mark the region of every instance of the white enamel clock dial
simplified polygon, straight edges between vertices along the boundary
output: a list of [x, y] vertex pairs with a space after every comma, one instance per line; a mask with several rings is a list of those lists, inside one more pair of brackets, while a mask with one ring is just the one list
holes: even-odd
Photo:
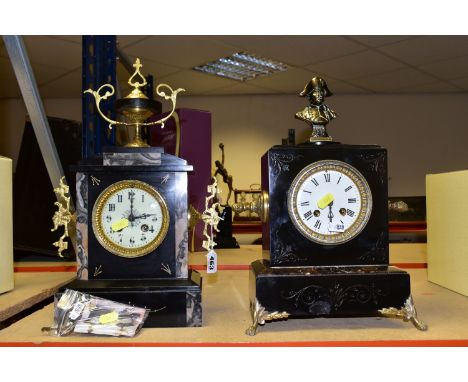
[[95, 235], [102, 246], [115, 255], [126, 257], [136, 257], [143, 256], [151, 252], [160, 245], [167, 233], [169, 224], [169, 214], [165, 200], [158, 191], [151, 186], [143, 182], [134, 180], [125, 180], [116, 183], [105, 189], [97, 199], [93, 209], [93, 228]]
[[372, 211], [372, 197], [370, 189], [366, 180], [358, 170], [346, 163], [334, 160], [326, 160], [316, 162], [305, 167], [295, 178], [288, 193], [288, 208], [289, 214], [296, 228], [309, 240], [323, 244], [340, 244], [348, 241], [357, 236], [367, 224]]

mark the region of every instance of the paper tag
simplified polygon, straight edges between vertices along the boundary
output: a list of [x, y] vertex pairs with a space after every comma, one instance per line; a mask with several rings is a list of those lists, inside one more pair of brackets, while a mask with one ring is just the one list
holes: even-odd
[[112, 230], [114, 231], [118, 231], [122, 229], [127, 227], [129, 224], [129, 223], [128, 219], [124, 218], [121, 219], [115, 222], [111, 225]]
[[334, 201], [334, 197], [333, 194], [329, 193], [328, 193], [317, 202], [317, 204], [320, 209], [324, 209], [326, 207], [333, 201]]
[[118, 313], [116, 311], [112, 311], [112, 312], [102, 315], [99, 318], [99, 322], [100, 324], [104, 324], [111, 323], [117, 321], [118, 317]]
[[69, 297], [65, 292], [61, 297], [57, 304], [57, 308], [64, 309], [65, 307], [69, 302]]
[[344, 224], [337, 224], [329, 223], [328, 227], [328, 231], [331, 232], [344, 232]]
[[207, 257], [207, 273], [216, 273], [217, 271], [217, 255], [215, 251], [213, 250], [212, 250], [208, 252]]
[[85, 306], [85, 304], [81, 302], [76, 302], [73, 309], [69, 315], [70, 320], [74, 320], [78, 318], [82, 312]]

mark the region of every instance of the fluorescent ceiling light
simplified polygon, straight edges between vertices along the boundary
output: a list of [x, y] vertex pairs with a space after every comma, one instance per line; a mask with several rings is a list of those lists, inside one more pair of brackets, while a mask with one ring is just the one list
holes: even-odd
[[261, 57], [243, 52], [238, 52], [230, 56], [213, 61], [203, 65], [194, 67], [193, 69], [199, 71], [239, 81], [247, 81], [262, 76], [270, 75], [277, 72], [287, 71], [288, 67], [286, 64]]

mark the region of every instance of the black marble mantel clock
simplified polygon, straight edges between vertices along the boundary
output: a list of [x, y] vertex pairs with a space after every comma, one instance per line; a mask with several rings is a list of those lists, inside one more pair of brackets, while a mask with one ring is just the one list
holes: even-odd
[[428, 327], [417, 318], [410, 290], [410, 278], [408, 273], [389, 265], [387, 166], [387, 153], [383, 147], [370, 145], [349, 145], [336, 142], [327, 134], [326, 124], [337, 115], [322, 101], [331, 94], [323, 78], [314, 77], [300, 94], [308, 99], [309, 105], [296, 114], [296, 118], [306, 121], [313, 128], [309, 142], [292, 146], [274, 146], [261, 158], [262, 197], [257, 204], [248, 206], [236, 205], [233, 209], [244, 210], [249, 208], [261, 215], [263, 223], [263, 244], [265, 259], [251, 263], [250, 286], [250, 303], [253, 322], [246, 333], [253, 336], [266, 321], [291, 317], [322, 317], [376, 315], [398, 316], [412, 321], [417, 328], [424, 330]]
[[[201, 279], [199, 272], [188, 270], [188, 214], [187, 173], [193, 169], [185, 160], [165, 153], [162, 147], [149, 147], [141, 138], [141, 128], [146, 125], [164, 122], [171, 114], [156, 122], [146, 123], [147, 119], [157, 111], [157, 102], [146, 97], [139, 88], [147, 83], [140, 71], [141, 64], [138, 59], [134, 65], [136, 69], [128, 83], [135, 89], [126, 97], [116, 101], [116, 110], [125, 117], [126, 122], [112, 121], [102, 114], [98, 104], [114, 93], [112, 85], [104, 85], [96, 91], [88, 90], [96, 98], [97, 111], [112, 125], [134, 126], [134, 139], [124, 147], [114, 147], [104, 148], [102, 156], [84, 160], [72, 168], [76, 173], [76, 231], [77, 279], [63, 288], [74, 289], [111, 300], [151, 309], [144, 327], [202, 326]], [[156, 89], [157, 94], [171, 100], [174, 111], [177, 92], [184, 89], [173, 90], [167, 85], [161, 84]], [[168, 88], [171, 94], [167, 95], [160, 89], [161, 85]], [[105, 86], [112, 90], [104, 92]]]

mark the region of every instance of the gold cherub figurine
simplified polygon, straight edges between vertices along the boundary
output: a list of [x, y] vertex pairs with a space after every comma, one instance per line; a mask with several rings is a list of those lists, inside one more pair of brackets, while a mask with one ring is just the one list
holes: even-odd
[[54, 204], [59, 208], [55, 212], [52, 218], [55, 227], [51, 229], [52, 232], [58, 230], [59, 226], [64, 226], [64, 232], [60, 239], [52, 244], [58, 248], [58, 255], [63, 258], [62, 252], [68, 248], [68, 244], [65, 240], [69, 235], [69, 231], [68, 227], [70, 223], [73, 219], [73, 215], [70, 211], [70, 202], [69, 187], [65, 181], [65, 177], [60, 178], [60, 184], [58, 188], [54, 188], [54, 191], [57, 195], [58, 200]]

